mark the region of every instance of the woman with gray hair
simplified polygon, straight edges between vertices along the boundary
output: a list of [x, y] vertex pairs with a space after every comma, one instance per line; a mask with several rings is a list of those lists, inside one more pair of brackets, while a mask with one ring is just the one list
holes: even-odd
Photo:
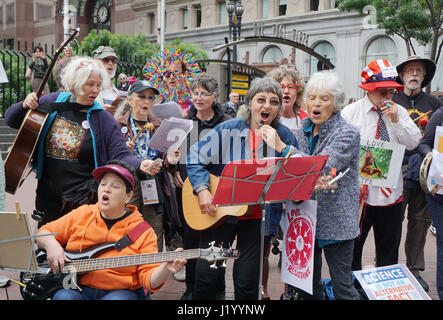
[[[190, 144], [196, 141], [206, 133], [217, 125], [232, 118], [224, 113], [218, 101], [218, 84], [215, 78], [205, 73], [199, 73], [193, 79], [190, 84], [192, 104], [187, 115], [183, 118], [193, 120], [193, 127], [191, 131], [188, 135], [186, 141], [181, 147], [180, 153], [184, 156], [176, 166], [171, 167], [176, 194], [178, 214], [180, 218], [181, 226], [180, 231], [183, 241], [183, 245], [185, 249], [199, 248], [199, 231], [193, 229], [187, 224], [183, 214], [182, 203], [182, 190], [183, 184], [187, 177], [185, 156], [189, 153]], [[180, 300], [191, 300], [194, 287], [195, 277], [196, 260], [189, 260], [186, 266], [185, 271], [186, 289]], [[223, 296], [225, 292], [225, 283], [223, 278], [219, 284], [217, 291], [217, 296]], [[175, 279], [180, 280], [179, 275], [174, 275]]]
[[305, 84], [302, 76], [297, 69], [290, 67], [279, 67], [269, 72], [267, 76], [272, 78], [278, 82], [282, 90], [283, 98], [282, 103], [283, 107], [281, 113], [281, 122], [293, 131], [301, 126], [301, 120], [307, 117], [309, 115], [303, 110], [304, 104], [304, 98]]
[[[212, 203], [213, 197], [209, 189], [209, 174], [219, 176], [227, 163], [236, 160], [253, 160], [267, 157], [278, 157], [285, 156], [298, 145], [294, 136], [288, 128], [278, 122], [279, 112], [281, 108], [282, 94], [279, 84], [270, 78], [258, 78], [253, 81], [245, 99], [247, 110], [244, 118], [236, 118], [218, 124], [196, 143], [191, 146], [187, 159], [187, 173], [194, 192], [198, 197], [200, 208], [203, 214], [215, 216], [216, 208]], [[259, 283], [261, 240], [261, 209], [259, 205], [250, 205], [245, 216], [237, 217], [230, 217], [225, 221], [210, 229], [200, 231], [199, 247], [207, 247], [208, 243], [215, 241], [215, 245], [227, 247], [237, 238], [237, 248], [241, 253], [240, 258], [234, 261], [233, 277], [235, 296], [235, 300], [256, 300], [259, 296]], [[213, 269], [207, 261], [197, 260], [196, 277], [192, 298], [196, 300], [216, 299], [218, 286], [226, 274], [223, 268]], [[278, 209], [281, 213], [281, 204]]]
[[328, 71], [324, 71], [313, 74], [307, 85], [305, 97], [309, 118], [303, 119], [301, 129], [296, 130], [296, 137], [299, 144], [300, 155], [330, 155], [323, 171], [323, 175], [330, 175], [334, 169], [337, 173], [349, 170], [338, 182], [337, 190], [333, 192], [314, 191], [312, 198], [317, 200], [317, 211], [316, 238], [314, 252], [313, 295], [301, 294], [306, 299], [325, 299], [323, 284], [321, 279], [322, 261], [322, 251], [328, 264], [335, 299], [353, 300], [360, 299], [359, 293], [354, 286], [351, 267], [352, 263], [354, 240], [359, 235], [359, 178], [358, 174], [360, 147], [360, 135], [358, 129], [345, 121], [340, 114], [340, 110], [345, 100], [345, 94], [342, 86], [336, 74]]
[[30, 93], [24, 100], [10, 107], [5, 116], [6, 123], [13, 128], [19, 128], [29, 109], [36, 109], [41, 112], [48, 113], [48, 117], [43, 126], [37, 145], [33, 163], [38, 181], [36, 193], [36, 210], [46, 213], [39, 225], [55, 220], [81, 205], [97, 202], [96, 194], [97, 188], [96, 182], [92, 176], [92, 171], [96, 168], [106, 164], [108, 160], [121, 160], [136, 168], [154, 175], [159, 171], [160, 166], [148, 169], [153, 160], [141, 160], [132, 155], [126, 145], [118, 125], [112, 116], [95, 100], [100, 91], [109, 80], [107, 72], [102, 64], [89, 57], [76, 56], [62, 69], [61, 82], [65, 92], [57, 92], [38, 98], [35, 93]]

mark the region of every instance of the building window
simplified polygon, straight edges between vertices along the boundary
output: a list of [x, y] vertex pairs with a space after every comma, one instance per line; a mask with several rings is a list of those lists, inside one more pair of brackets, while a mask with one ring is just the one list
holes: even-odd
[[395, 44], [393, 40], [387, 37], [383, 36], [384, 37], [379, 37], [373, 40], [368, 46], [366, 50], [365, 61], [365, 66], [372, 61], [383, 58], [388, 60], [394, 65], [396, 65], [397, 59], [396, 48]]
[[183, 21], [183, 29], [188, 29], [189, 23], [188, 25], [189, 21], [188, 23], [189, 12], [188, 8], [184, 8], [182, 9]]
[[196, 23], [195, 24], [197, 28], [200, 27], [201, 27], [201, 22], [202, 18], [201, 13], [201, 5], [195, 5], [191, 8], [196, 11], [195, 18], [196, 16], [196, 21], [195, 21]]
[[[313, 48], [315, 52], [327, 58], [331, 61], [331, 63], [335, 65], [336, 63], [335, 50], [333, 46], [328, 42], [323, 41], [319, 43]], [[310, 56], [310, 73], [311, 75], [318, 71], [324, 70], [325, 68], [324, 64], [316, 58], [314, 56]]]
[[37, 7], [37, 12], [38, 20], [45, 20], [43, 19], [51, 18], [52, 14], [52, 7], [38, 4]]
[[319, 4], [319, 0], [310, 0], [310, 11], [318, 11]]
[[7, 25], [14, 24], [15, 22], [15, 10], [14, 3], [11, 3], [6, 5], [6, 23]]
[[287, 1], [285, 0], [279, 0], [279, 16], [283, 16], [286, 15], [287, 7]]
[[150, 13], [148, 14], [149, 20], [149, 34], [155, 34], [156, 32], [155, 13], [154, 15], [154, 13]]
[[278, 62], [283, 56], [281, 49], [276, 46], [271, 46], [267, 48], [266, 48], [263, 54], [262, 59], [262, 63], [269, 63]]
[[261, 0], [261, 8], [260, 6], [261, 12], [261, 17], [264, 18], [268, 18], [269, 16], [270, 5], [269, 0]]
[[219, 16], [220, 24], [223, 25], [227, 23], [227, 18], [226, 3], [224, 2], [222, 3], [220, 3], [219, 6], [220, 15]]

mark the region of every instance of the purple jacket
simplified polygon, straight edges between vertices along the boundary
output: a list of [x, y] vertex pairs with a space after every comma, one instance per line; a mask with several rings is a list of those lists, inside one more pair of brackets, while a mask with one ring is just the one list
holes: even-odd
[[[90, 112], [89, 119], [89, 126], [95, 142], [94, 154], [96, 162], [96, 166], [101, 166], [106, 164], [110, 160], [120, 160], [125, 162], [138, 169], [142, 160], [136, 158], [128, 149], [125, 142], [119, 126], [112, 115], [100, 107]], [[19, 129], [24, 118], [28, 110], [23, 108], [23, 101], [22, 101], [11, 106], [7, 111], [5, 115], [5, 121], [8, 126]], [[40, 105], [46, 102], [55, 102], [61, 92], [57, 92], [42, 96], [39, 100]], [[41, 177], [41, 173], [37, 167], [37, 178]], [[42, 134], [39, 139], [44, 139], [45, 134]], [[43, 156], [39, 153], [39, 157]]]

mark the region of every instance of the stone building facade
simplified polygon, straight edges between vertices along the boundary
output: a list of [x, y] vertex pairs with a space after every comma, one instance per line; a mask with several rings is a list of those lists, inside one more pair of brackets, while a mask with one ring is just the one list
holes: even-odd
[[[243, 8], [241, 38], [260, 35], [290, 39], [304, 44], [332, 61], [346, 88], [347, 97], [359, 98], [365, 93], [357, 87], [360, 80], [360, 72], [368, 62], [380, 57], [386, 57], [395, 65], [407, 58], [405, 43], [401, 38], [388, 36], [370, 22], [371, 14], [362, 16], [356, 13], [344, 13], [335, 8], [335, 0], [242, 0]], [[165, 0], [165, 42], [178, 38], [186, 42], [195, 43], [208, 52], [211, 59], [226, 59], [226, 50], [213, 50], [224, 43], [224, 38], [228, 36], [228, 20], [225, 0]], [[81, 28], [80, 39], [92, 29], [106, 29], [116, 33], [136, 34], [143, 33], [148, 41], [155, 42], [159, 41], [160, 9], [160, 0], [69, 0], [69, 4], [75, 8], [75, 14], [72, 18], [73, 22]], [[63, 40], [63, 17], [60, 13], [64, 0], [0, 0], [0, 40], [4, 42], [22, 40], [37, 43], [57, 44]], [[318, 60], [304, 52], [283, 44], [264, 42], [238, 44], [237, 49], [237, 61], [257, 66], [266, 71], [275, 67], [280, 60], [296, 66], [307, 79], [317, 68]], [[432, 91], [443, 91], [443, 73], [437, 71], [432, 84]], [[429, 56], [429, 48], [417, 45], [417, 55]], [[437, 66], [441, 70], [442, 62]]]

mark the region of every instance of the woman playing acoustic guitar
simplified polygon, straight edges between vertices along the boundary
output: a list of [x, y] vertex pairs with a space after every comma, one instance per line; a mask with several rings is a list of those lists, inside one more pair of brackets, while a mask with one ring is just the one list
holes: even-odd
[[[279, 113], [282, 107], [282, 91], [279, 84], [270, 78], [254, 79], [245, 98], [246, 111], [244, 118], [238, 118], [225, 121], [213, 128], [210, 132], [191, 147], [187, 162], [187, 173], [195, 194], [198, 194], [199, 204], [203, 215], [215, 215], [216, 209], [212, 203], [213, 196], [209, 189], [209, 180], [210, 174], [218, 176], [228, 162], [235, 160], [245, 160], [284, 156], [295, 151], [296, 139], [289, 129], [279, 122]], [[234, 282], [235, 300], [256, 300], [259, 296], [259, 285], [261, 238], [261, 210], [259, 205], [249, 206], [249, 215], [245, 217], [230, 217], [221, 225], [200, 232], [200, 247], [205, 246], [210, 242], [215, 241], [216, 245], [230, 246], [233, 242], [237, 235], [237, 247], [241, 253], [239, 259], [234, 262], [233, 278]], [[213, 269], [207, 262], [197, 260], [196, 278], [192, 298], [197, 300], [210, 299], [215, 299], [217, 284], [224, 279], [224, 268]], [[281, 215], [281, 204], [277, 204], [278, 211]]]
[[102, 64], [88, 57], [73, 57], [62, 71], [61, 82], [65, 92], [53, 93], [38, 99], [36, 93], [30, 93], [23, 102], [19, 102], [8, 109], [5, 116], [6, 123], [13, 128], [19, 128], [29, 109], [36, 109], [49, 115], [44, 124], [34, 152], [33, 164], [38, 182], [36, 193], [36, 210], [46, 213], [39, 226], [56, 219], [68, 212], [83, 204], [95, 203], [97, 183], [92, 177], [91, 171], [113, 159], [121, 160], [136, 168], [154, 175], [159, 171], [161, 164], [147, 170], [152, 160], [141, 160], [136, 158], [127, 147], [118, 125], [111, 114], [107, 112], [95, 100], [104, 84], [110, 81], [108, 74]]

